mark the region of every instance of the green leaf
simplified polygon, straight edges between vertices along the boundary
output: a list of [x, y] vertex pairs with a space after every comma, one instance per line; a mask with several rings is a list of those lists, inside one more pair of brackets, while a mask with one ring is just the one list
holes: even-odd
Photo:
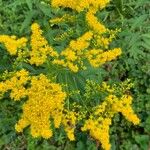
[[141, 15], [140, 17], [135, 18], [132, 20], [133, 22], [132, 26], [130, 30], [133, 30], [138, 27], [142, 26], [144, 21], [147, 19], [148, 15], [147, 14], [143, 14], [145, 15]]
[[86, 149], [85, 144], [81, 141], [80, 140], [77, 144], [77, 148], [74, 150], [85, 150]]
[[[145, 130], [146, 132], [150, 133], [150, 116], [146, 119], [146, 122], [145, 122]], [[150, 89], [149, 89], [150, 90]], [[149, 92], [150, 92], [150, 91]]]
[[75, 150], [75, 148], [73, 144], [71, 142], [67, 141], [65, 146], [64, 150]]
[[21, 34], [25, 29], [30, 29], [30, 26], [32, 22], [32, 18], [36, 16], [37, 16], [38, 12], [35, 10], [31, 10], [33, 11], [29, 11], [26, 15], [26, 17], [23, 23], [22, 24], [20, 31]]
[[147, 46], [144, 47], [149, 50], [150, 50], [150, 39], [146, 38], [143, 39], [143, 44]]
[[150, 39], [150, 33], [145, 33], [147, 34], [142, 34], [142, 37], [143, 39], [148, 38]]
[[150, 137], [147, 135], [137, 135], [136, 137], [135, 135], [135, 140], [140, 146], [141, 150], [148, 150]]
[[0, 137], [0, 146], [2, 146], [8, 144], [10, 142], [12, 142], [10, 141], [14, 138], [15, 134], [14, 132], [10, 132], [1, 136]]
[[32, 10], [32, 6], [33, 2], [32, 0], [26, 0], [26, 2], [30, 10]]
[[148, 50], [150, 50], [150, 43], [142, 42], [141, 41], [141, 46]]
[[43, 12], [45, 16], [52, 17], [52, 13], [50, 7], [48, 5], [41, 3], [40, 2], [38, 6], [39, 8], [42, 12]]

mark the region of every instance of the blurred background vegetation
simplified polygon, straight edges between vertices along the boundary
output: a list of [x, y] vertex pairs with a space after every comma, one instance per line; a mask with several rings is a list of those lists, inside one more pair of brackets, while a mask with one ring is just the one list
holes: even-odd
[[[128, 78], [132, 80], [134, 84], [134, 87], [131, 92], [134, 98], [133, 107], [135, 111], [141, 119], [141, 122], [139, 126], [134, 126], [128, 122], [119, 114], [113, 119], [113, 124], [110, 132], [111, 138], [112, 150], [150, 150], [150, 0], [112, 0], [110, 4], [101, 12], [97, 14], [106, 26], [113, 29], [117, 28], [121, 28], [121, 32], [117, 35], [116, 39], [112, 44], [112, 46], [121, 47], [123, 51], [122, 56], [118, 59], [103, 66], [99, 71], [91, 70], [85, 73], [91, 79], [95, 79], [98, 81], [109, 80], [118, 82], [123, 81]], [[13, 127], [18, 119], [19, 115], [16, 109], [21, 112], [15, 102], [7, 100], [1, 101], [0, 108], [0, 149], [5, 150], [42, 150], [98, 150], [97, 145], [92, 138], [85, 135], [81, 135], [77, 133], [77, 140], [74, 142], [69, 142], [64, 135], [56, 130], [53, 138], [49, 140], [37, 139], [33, 139], [28, 133], [28, 129], [22, 134], [17, 135]], [[56, 11], [49, 8], [50, 0], [0, 0], [0, 34], [16, 35], [18, 37], [30, 35], [30, 27], [32, 23], [36, 21], [40, 23], [45, 32], [44, 33], [50, 43], [53, 35], [57, 34], [57, 29], [51, 33], [48, 20], [55, 17], [70, 11], [65, 9]], [[1, 44], [0, 47], [0, 73], [7, 69], [11, 71], [13, 59], [7, 54]], [[67, 26], [58, 29], [67, 30]]]

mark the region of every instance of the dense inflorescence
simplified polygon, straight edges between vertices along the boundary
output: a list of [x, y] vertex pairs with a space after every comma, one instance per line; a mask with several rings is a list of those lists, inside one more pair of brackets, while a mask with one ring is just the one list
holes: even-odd
[[[121, 48], [115, 48], [111, 50], [108, 50], [109, 46], [117, 31], [112, 31], [108, 29], [102, 24], [100, 23], [95, 15], [98, 10], [104, 8], [109, 1], [108, 0], [104, 1], [97, 1], [93, 0], [85, 1], [71, 1], [63, 0], [65, 1], [52, 0], [52, 6], [57, 7], [68, 7], [72, 9], [77, 11], [78, 13], [87, 9], [85, 16], [85, 20], [89, 27], [89, 31], [88, 31], [75, 40], [71, 40], [68, 46], [60, 53], [49, 45], [48, 42], [42, 34], [42, 31], [37, 23], [33, 23], [31, 27], [31, 32], [32, 30], [30, 45], [31, 49], [28, 50], [27, 57], [28, 62], [33, 65], [34, 64], [37, 66], [43, 65], [50, 56], [53, 64], [65, 67], [74, 72], [78, 72], [78, 71], [86, 69], [87, 65], [84, 64], [85, 60], [88, 60], [92, 67], [98, 67], [107, 62], [113, 60], [117, 58], [117, 56], [121, 55]], [[27, 39], [25, 38], [17, 39], [13, 37], [4, 35], [0, 36], [0, 40], [5, 46], [8, 51], [11, 55], [18, 55], [19, 59], [22, 57], [22, 53], [16, 52], [21, 48], [26, 46]], [[73, 16], [65, 15], [63, 17], [50, 20], [51, 23], [57, 23], [69, 20], [74, 20]], [[105, 36], [106, 33], [109, 34], [109, 38]], [[93, 38], [95, 42], [93, 46], [92, 42]], [[92, 48], [91, 50], [91, 44]]]
[[23, 37], [19, 39], [16, 38], [16, 36], [0, 35], [0, 43], [3, 43], [7, 49], [8, 52], [12, 55], [16, 55], [17, 53], [17, 49], [20, 49], [26, 47], [27, 39]]
[[[86, 9], [87, 11], [85, 15], [85, 20], [89, 27], [89, 32], [86, 33], [80, 37], [76, 41], [72, 40], [69, 45], [60, 55], [64, 56], [65, 60], [60, 59], [54, 60], [54, 63], [62, 66], [67, 67], [74, 72], [78, 72], [80, 69], [84, 69], [87, 67], [85, 66], [84, 65], [83, 60], [86, 59], [90, 62], [91, 66], [95, 67], [99, 67], [100, 66], [104, 63], [108, 61], [110, 61], [114, 59], [121, 54], [121, 50], [120, 48], [116, 48], [111, 51], [106, 51], [104, 50], [109, 48], [108, 47], [114, 37], [116, 32], [112, 32], [99, 22], [97, 17], [95, 15], [97, 11], [105, 7], [109, 1], [110, 0], [100, 1], [91, 0], [79, 1], [81, 0], [71, 1], [65, 0], [61, 1], [57, 0], [53, 0], [52, 2], [52, 6], [57, 7], [67, 7], [72, 9], [78, 12], [82, 12]], [[95, 47], [91, 47], [94, 49], [90, 50], [91, 45], [93, 37], [95, 40]], [[108, 38], [103, 35], [107, 33], [111, 35]], [[57, 21], [61, 21], [63, 19], [57, 19], [56, 17]], [[98, 46], [99, 48], [96, 47]]]
[[0, 83], [0, 94], [2, 98], [3, 96], [7, 91], [11, 90], [11, 94], [10, 95], [11, 99], [15, 100], [16, 101], [17, 101], [26, 96], [26, 91], [25, 87], [24, 87], [26, 83], [27, 83], [29, 79], [28, 75], [29, 73], [25, 70], [24, 69], [18, 72], [12, 74], [14, 74], [13, 77], [5, 81], [1, 82]]
[[138, 117], [135, 115], [131, 106], [132, 101], [132, 97], [129, 95], [123, 95], [120, 99], [114, 95], [109, 94], [111, 95], [107, 96], [103, 103], [98, 106], [97, 105], [95, 109], [94, 107], [94, 112], [93, 112], [88, 120], [86, 120], [84, 126], [82, 127], [82, 131], [86, 131], [89, 130], [90, 135], [95, 139], [99, 141], [102, 145], [102, 146], [105, 150], [109, 150], [110, 149], [109, 136], [109, 126], [111, 125], [112, 119], [116, 113], [122, 113], [123, 116], [129, 121], [136, 125], [140, 122]]
[[[128, 81], [123, 83], [120, 88], [120, 91], [117, 90], [117, 87], [112, 87], [104, 82], [100, 85], [98, 85], [92, 81], [88, 81], [85, 90], [85, 99], [91, 99], [93, 88], [91, 90], [91, 85], [95, 86], [95, 91], [99, 93], [102, 92], [107, 92], [107, 96], [105, 98], [102, 103], [92, 108], [92, 111], [90, 116], [87, 115], [87, 112], [77, 112], [73, 109], [74, 110], [69, 110], [65, 108], [66, 93], [62, 91], [62, 87], [58, 84], [51, 82], [45, 75], [41, 74], [37, 76], [30, 76], [28, 70], [27, 72], [25, 69], [12, 73], [10, 78], [0, 83], [0, 93], [2, 98], [5, 93], [10, 93], [10, 98], [16, 101], [25, 98], [28, 100], [23, 104], [22, 110], [23, 108], [23, 113], [20, 120], [17, 123], [15, 127], [18, 132], [22, 132], [25, 127], [30, 126], [31, 130], [32, 137], [37, 137], [50, 138], [53, 134], [51, 125], [53, 121], [55, 128], [59, 128], [61, 124], [62, 124], [66, 132], [68, 137], [71, 141], [76, 139], [74, 134], [77, 124], [79, 120], [84, 120], [83, 128], [82, 126], [81, 131], [89, 131], [89, 134], [95, 139], [101, 143], [103, 148], [107, 150], [111, 149], [110, 148], [109, 137], [109, 129], [113, 118], [116, 113], [120, 113], [129, 121], [136, 125], [141, 121], [139, 119], [134, 112], [131, 106], [132, 104], [132, 99], [131, 95], [124, 94], [125, 91], [129, 89], [132, 85]], [[116, 91], [123, 94], [120, 96], [115, 96], [117, 95]]]
[[[31, 37], [30, 46], [31, 44], [31, 50], [28, 50], [25, 55], [26, 55], [26, 61], [31, 64], [36, 64], [34, 65], [39, 66], [45, 63], [48, 58], [49, 57], [53, 58], [51, 60], [53, 64], [61, 65], [62, 66], [74, 72], [78, 72], [79, 70], [86, 69], [86, 67], [84, 64], [84, 60], [88, 60], [92, 67], [98, 67], [107, 62], [116, 59], [116, 57], [120, 55], [121, 53], [121, 49], [119, 48], [115, 48], [111, 50], [107, 50], [107, 51], [100, 49], [89, 49], [90, 44], [92, 39], [94, 35], [94, 33], [92, 30], [87, 32], [83, 35], [77, 39], [75, 40], [70, 41], [70, 42], [67, 48], [63, 50], [60, 54], [50, 46], [49, 46], [48, 42], [42, 35], [42, 31], [37, 23], [33, 23], [31, 27], [32, 32]], [[2, 35], [4, 36], [0, 36], [1, 41], [0, 42], [4, 44], [8, 52], [12, 55], [18, 55], [17, 59], [23, 59], [24, 55], [25, 52], [23, 52], [19, 49], [26, 46], [27, 39], [26, 38], [22, 38], [18, 40], [16, 39], [12, 39], [12, 37], [6, 36]], [[100, 42], [98, 42], [101, 46], [102, 47], [108, 47], [108, 45], [104, 38], [102, 36], [101, 43], [98, 38], [97, 40]], [[10, 43], [10, 45], [7, 44]]]
[[0, 82], [0, 89], [1, 95], [2, 95], [10, 90], [10, 95], [11, 99], [17, 100], [21, 100], [23, 98], [28, 97], [26, 102], [24, 103], [23, 108], [23, 113], [21, 117], [21, 118], [16, 125], [16, 129], [18, 132], [22, 132], [24, 128], [30, 125], [31, 129], [31, 133], [33, 137], [39, 137], [41, 136], [45, 138], [48, 138], [52, 136], [52, 132], [50, 129], [50, 119], [54, 119], [54, 124], [57, 129], [60, 125], [62, 119], [62, 115], [64, 103], [66, 95], [66, 93], [62, 91], [62, 87], [58, 84], [50, 82], [50, 81], [45, 75], [41, 74], [38, 76], [29, 76], [29, 72], [25, 70], [22, 70], [17, 72], [12, 77], [4, 82]]
[[48, 43], [46, 39], [42, 36], [42, 31], [37, 23], [33, 23], [35, 24], [32, 24], [31, 28], [32, 32], [31, 39], [31, 47], [30, 58], [29, 62], [32, 64], [34, 64], [38, 66], [41, 65], [46, 61], [47, 57], [47, 56], [56, 57], [58, 56], [56, 55], [58, 55], [56, 51], [54, 51], [52, 47], [48, 45]]
[[[140, 122], [140, 120], [134, 112], [132, 108], [132, 101], [133, 99], [131, 95], [127, 94], [126, 95], [126, 91], [130, 89], [134, 85], [129, 81], [131, 80], [126, 80], [126, 81], [117, 86], [115, 85], [111, 86], [104, 82], [101, 85], [89, 80], [88, 79], [85, 89], [85, 99], [91, 99], [91, 97], [94, 97], [95, 92], [100, 93], [107, 93], [104, 99], [101, 100], [103, 101], [101, 104], [94, 107], [93, 106], [91, 114], [88, 118], [81, 129], [83, 131], [88, 131], [91, 136], [102, 144], [103, 149], [108, 150], [110, 150], [109, 133], [110, 126], [112, 123], [112, 119], [114, 118], [115, 114], [120, 113], [129, 121], [133, 123], [134, 125], [138, 125]], [[94, 90], [93, 92], [93, 88], [94, 86]]]
[[80, 71], [78, 70], [83, 68], [83, 64], [82, 60], [85, 56], [85, 52], [84, 49], [88, 48], [89, 44], [89, 42], [92, 38], [92, 32], [88, 32], [86, 33], [75, 41], [71, 41], [68, 47], [63, 51], [62, 52], [60, 55], [60, 56], [64, 56], [64, 59], [59, 59], [59, 58], [54, 60], [53, 63], [56, 64], [63, 65], [61, 66], [68, 67], [71, 71], [76, 72]]
[[[59, 128], [63, 126], [67, 136], [71, 141], [75, 140], [76, 128], [80, 122], [81, 131], [86, 131], [96, 140], [101, 144], [103, 149], [110, 150], [109, 133], [109, 129], [115, 114], [120, 113], [129, 121], [135, 125], [139, 124], [140, 121], [132, 109], [132, 95], [125, 92], [130, 89], [132, 85], [128, 81], [120, 84], [120, 88], [114, 85], [112, 87], [105, 82], [97, 84], [92, 81], [87, 81], [87, 85], [85, 85], [85, 93], [83, 97], [85, 101], [84, 105], [89, 109], [85, 110], [83, 105], [79, 104], [78, 110], [75, 110], [73, 103], [69, 103], [69, 108], [67, 103], [68, 99], [72, 101], [75, 99], [70, 99], [68, 91], [63, 89], [62, 83], [54, 82], [49, 74], [40, 72], [31, 74], [30, 71], [21, 68], [18, 72], [18, 67], [14, 72], [8, 72], [8, 77], [4, 79], [0, 82], [0, 98], [6, 97], [4, 96], [9, 94], [9, 97], [15, 101], [24, 101], [22, 108], [22, 114], [20, 120], [16, 123], [15, 128], [17, 132], [23, 132], [24, 129], [29, 126], [31, 130], [31, 135], [34, 137], [42, 137], [47, 139], [53, 136], [53, 130], [52, 126]], [[100, 23], [96, 15], [97, 11], [105, 7], [109, 2], [109, 0], [56, 0], [52, 0], [52, 6], [57, 8], [62, 7], [70, 8], [78, 13], [85, 11], [85, 21], [87, 25], [87, 31], [77, 38], [70, 41], [68, 45], [60, 52], [49, 44], [47, 40], [44, 36], [39, 24], [34, 22], [31, 26], [31, 36], [30, 40], [24, 37], [18, 39], [14, 36], [0, 35], [0, 41], [5, 47], [9, 54], [13, 56], [18, 61], [25, 61], [27, 65], [37, 68], [44, 67], [45, 62], [46, 63], [55, 67], [58, 66], [76, 74], [81, 70], [85, 70], [89, 65], [95, 68], [97, 68], [104, 64], [117, 58], [122, 53], [121, 48], [115, 48], [111, 49], [109, 46], [118, 30], [110, 30]], [[71, 21], [72, 22], [77, 20], [69, 15], [64, 15], [63, 17], [51, 19], [49, 22], [53, 24], [63, 22]], [[91, 107], [88, 101], [92, 101], [95, 93], [106, 95], [99, 101], [98, 105]], [[70, 106], [74, 108], [70, 110]], [[49, 70], [46, 67], [45, 70]]]
[[104, 8], [109, 2], [111, 0], [98, 0], [100, 1], [94, 0], [81, 0], [83, 1], [79, 0], [52, 0], [52, 6], [57, 7], [61, 7], [59, 6], [63, 7], [67, 7], [77, 11], [78, 12], [80, 12], [84, 10], [84, 9], [88, 9], [92, 7], [93, 8], [97, 10], [100, 9]]

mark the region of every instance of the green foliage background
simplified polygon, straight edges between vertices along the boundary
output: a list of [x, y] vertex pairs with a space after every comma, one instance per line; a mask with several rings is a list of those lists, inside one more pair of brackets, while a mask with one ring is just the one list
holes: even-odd
[[[110, 133], [111, 137], [112, 150], [150, 150], [150, 0], [112, 0], [108, 7], [98, 14], [99, 18], [101, 18], [106, 26], [113, 29], [117, 28], [121, 28], [121, 31], [116, 38], [116, 41], [112, 43], [112, 46], [121, 47], [123, 51], [123, 53], [119, 59], [108, 63], [98, 70], [90, 69], [89, 70], [71, 78], [73, 76], [67, 72], [63, 74], [60, 70], [58, 80], [66, 83], [70, 83], [72, 89], [79, 89], [76, 84], [77, 80], [83, 82], [82, 77], [85, 76], [90, 79], [95, 80], [99, 82], [103, 81], [118, 82], [123, 81], [127, 78], [130, 78], [134, 83], [134, 87], [131, 92], [134, 98], [133, 108], [140, 118], [141, 122], [139, 126], [133, 126], [128, 122], [119, 114], [114, 118]], [[75, 31], [76, 29], [76, 34], [69, 37], [70, 38], [75, 38], [82, 34], [84, 27], [80, 18], [82, 16], [78, 16], [80, 23], [76, 25], [76, 28], [71, 28], [74, 25], [61, 24], [58, 31], [58, 28], [49, 29], [52, 28], [48, 22], [49, 19], [67, 13], [71, 13], [70, 10], [65, 9], [55, 10], [49, 9], [49, 0], [0, 0], [0, 34], [17, 35], [18, 37], [30, 35], [30, 27], [32, 23], [38, 21], [44, 30], [45, 37], [54, 45], [57, 44], [51, 39], [61, 31], [67, 31], [68, 27]], [[23, 149], [33, 150], [98, 150], [97, 145], [92, 138], [77, 133], [77, 141], [73, 142], [69, 142], [65, 137], [63, 131], [61, 133], [56, 130], [53, 138], [49, 140], [37, 139], [32, 139], [27, 130], [22, 134], [15, 134], [14, 126], [19, 117], [18, 111], [21, 112], [15, 102], [11, 101], [7, 98], [1, 102], [0, 107], [0, 149], [5, 150], [25, 150]], [[12, 66], [13, 58], [11, 58], [0, 44], [0, 75], [5, 69], [12, 70]], [[38, 70], [24, 64], [20, 64], [15, 67], [22, 67], [22, 65], [36, 74]], [[63, 49], [64, 45], [58, 45], [58, 49]], [[65, 39], [62, 43], [68, 42], [69, 39]], [[54, 69], [49, 66], [50, 71]], [[56, 74], [53, 71], [51, 75]]]

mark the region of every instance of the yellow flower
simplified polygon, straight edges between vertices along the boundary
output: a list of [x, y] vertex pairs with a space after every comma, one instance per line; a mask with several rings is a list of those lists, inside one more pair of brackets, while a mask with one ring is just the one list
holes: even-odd
[[[17, 131], [21, 131], [27, 126], [22, 126], [22, 122], [28, 122], [28, 124], [31, 128], [31, 133], [34, 137], [38, 137], [49, 138], [52, 136], [52, 131], [50, 127], [51, 123], [50, 122], [50, 118], [54, 118], [56, 127], [59, 127], [61, 120], [62, 112], [66, 95], [62, 90], [61, 86], [59, 84], [53, 83], [50, 82], [45, 75], [41, 74], [42, 75], [31, 77], [31, 87], [27, 89], [28, 100], [24, 103], [23, 108], [23, 112], [22, 116], [20, 120], [17, 124], [17, 128], [16, 126]], [[59, 120], [57, 123], [56, 120], [58, 114]]]
[[23, 69], [15, 73], [13, 77], [8, 80], [4, 81], [5, 82], [0, 82], [0, 92], [2, 95], [9, 90], [11, 90], [10, 97], [16, 101], [17, 101], [26, 96], [26, 92], [25, 85], [28, 81], [29, 79], [28, 75], [29, 75], [28, 71], [27, 71]]
[[100, 66], [106, 62], [116, 59], [117, 56], [121, 55], [122, 52], [120, 48], [114, 48], [113, 50], [109, 50], [105, 52], [102, 51], [104, 50], [98, 49], [97, 50], [95, 49], [89, 50], [86, 54], [86, 56], [88, 60], [93, 67], [98, 67]]
[[66, 14], [61, 17], [56, 18], [52, 19], [49, 20], [49, 21], [53, 26], [53, 24], [57, 24], [63, 22], [71, 22], [75, 21], [75, 17], [68, 14]]
[[87, 120], [85, 123], [84, 128], [83, 126], [81, 130], [84, 131], [90, 130], [88, 131], [90, 131], [90, 135], [95, 139], [99, 141], [102, 145], [102, 148], [106, 150], [110, 150], [109, 134], [109, 127], [111, 124], [111, 119], [109, 118], [101, 118], [103, 119], [99, 122], [98, 120], [94, 119], [95, 120], [91, 119]]
[[[111, 121], [115, 114], [120, 112], [126, 119], [136, 125], [139, 124], [140, 120], [139, 119], [134, 112], [131, 106], [132, 102], [132, 97], [129, 95], [123, 95], [120, 100], [117, 96], [110, 94], [105, 99], [103, 103], [97, 106], [93, 109], [94, 111], [89, 118], [85, 121], [84, 125], [81, 129], [82, 131], [86, 131], [89, 130], [90, 135], [95, 139], [99, 141], [102, 145], [102, 148], [106, 150], [110, 150], [109, 133], [109, 126], [111, 125]], [[106, 85], [105, 86], [106, 88]]]
[[94, 16], [94, 15], [96, 12], [97, 11], [89, 10], [89, 12], [87, 12], [86, 16], [86, 20], [89, 26], [92, 30], [98, 34], [102, 34], [106, 32], [107, 31], [106, 27], [99, 22], [97, 18], [97, 17]]
[[54, 51], [52, 47], [48, 45], [48, 43], [46, 39], [42, 36], [42, 30], [41, 30], [39, 25], [37, 23], [33, 23], [31, 27], [32, 32], [31, 39], [31, 47], [32, 49], [30, 53], [30, 58], [29, 62], [32, 64], [34, 64], [38, 66], [43, 64], [46, 60], [48, 56], [55, 57], [59, 56], [58, 55], [56, 51]]
[[69, 139], [70, 141], [74, 141], [75, 139], [74, 132], [76, 125], [77, 118], [78, 114], [77, 113], [73, 111], [65, 110], [65, 113], [63, 115], [62, 123]]
[[93, 7], [92, 8], [94, 7], [96, 9], [101, 9], [105, 7], [109, 2], [111, 0], [98, 0], [100, 1], [92, 0], [81, 0], [83, 1], [79, 0], [52, 0], [52, 3], [51, 3], [53, 7], [66, 7], [70, 8], [79, 12], [84, 11], [82, 10], [86, 9]]
[[80, 37], [76, 40], [72, 40], [67, 48], [61, 52], [60, 57], [63, 57], [63, 59], [60, 58], [54, 59], [53, 64], [56, 64], [61, 65], [65, 67], [68, 67], [71, 71], [76, 72], [78, 72], [81, 67], [84, 67], [81, 60], [84, 56], [85, 52], [84, 51], [88, 48], [90, 44], [90, 40], [92, 39], [93, 33], [89, 31], [90, 32], [87, 32]]
[[15, 39], [17, 38], [15, 36], [1, 35], [0, 36], [0, 43], [3, 43], [5, 46], [7, 50], [10, 54], [11, 55], [16, 55], [19, 48], [20, 49], [26, 47], [27, 41], [27, 39], [23, 37], [19, 39]]

